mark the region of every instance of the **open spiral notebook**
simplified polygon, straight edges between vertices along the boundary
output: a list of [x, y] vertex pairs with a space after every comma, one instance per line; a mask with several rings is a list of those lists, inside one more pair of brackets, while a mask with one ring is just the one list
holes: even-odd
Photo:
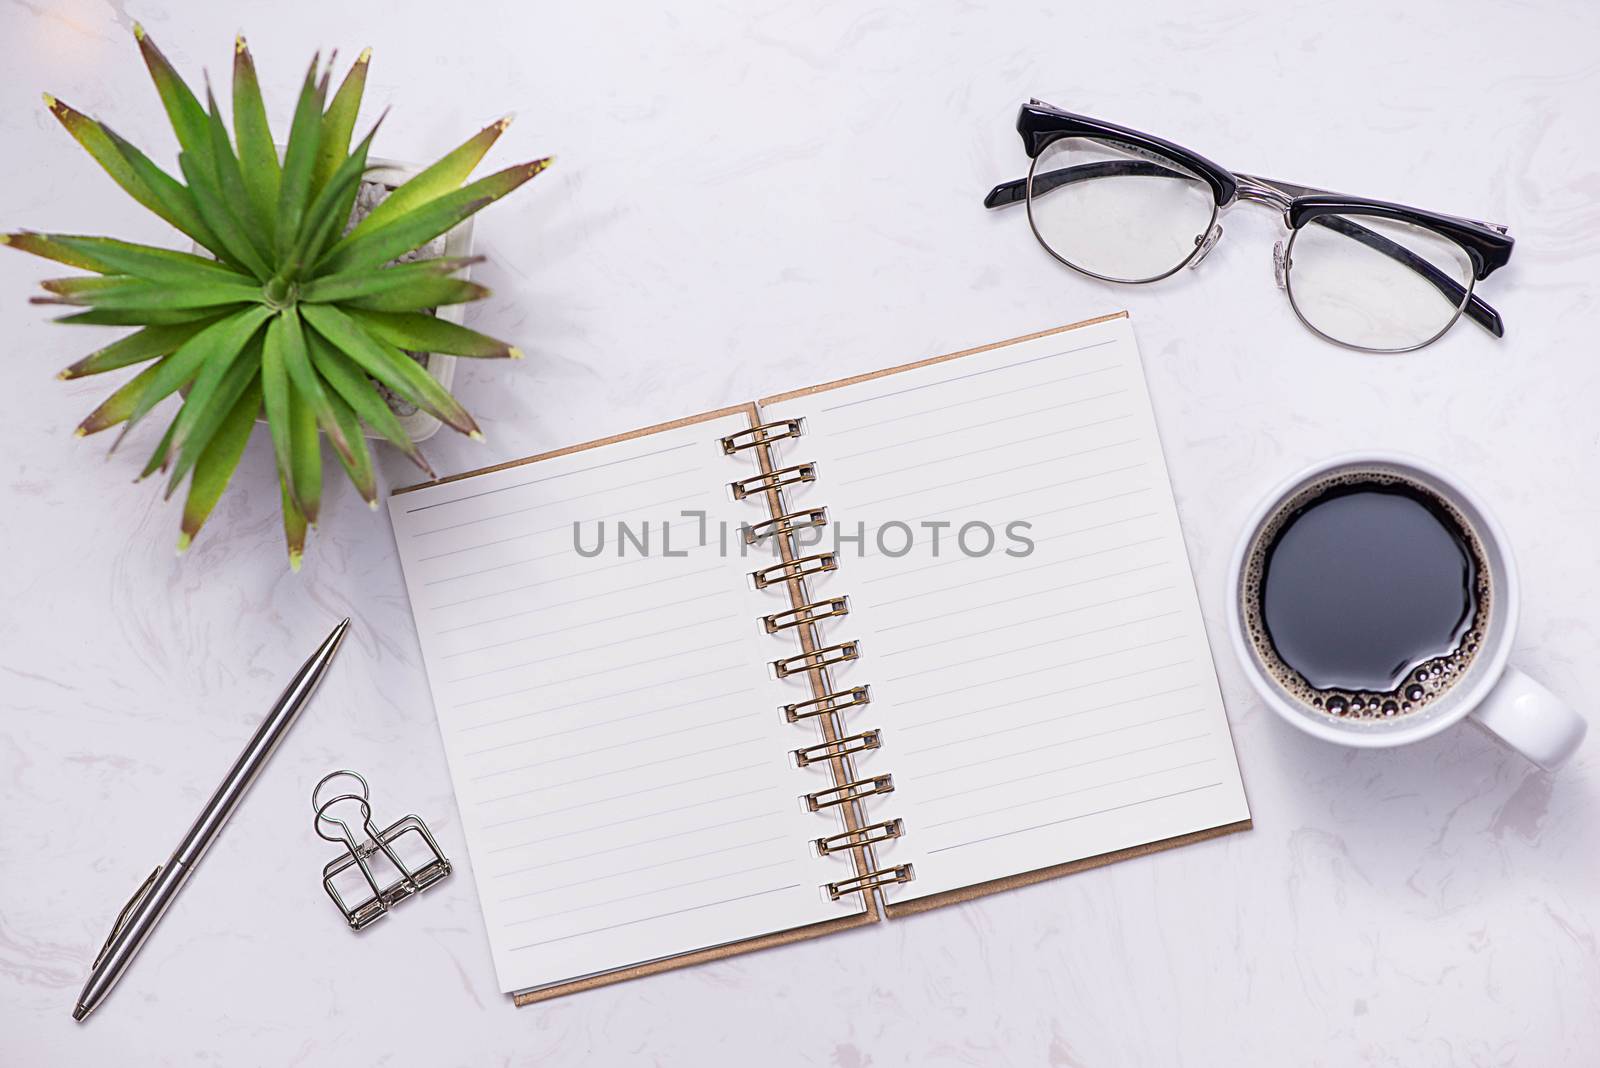
[[1249, 826], [1250, 819], [1131, 326], [1125, 313], [818, 386], [395, 492], [389, 506], [501, 987], [526, 1003], [658, 971], [883, 920]]

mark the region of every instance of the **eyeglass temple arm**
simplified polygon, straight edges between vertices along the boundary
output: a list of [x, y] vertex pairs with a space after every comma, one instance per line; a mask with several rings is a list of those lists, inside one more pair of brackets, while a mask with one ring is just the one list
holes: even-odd
[[[1284, 181], [1239, 173], [1236, 177], [1246, 184], [1252, 183], [1264, 186], [1283, 194], [1291, 200], [1309, 196], [1330, 196], [1343, 197], [1345, 194]], [[1458, 216], [1446, 216], [1460, 222], [1494, 231], [1502, 235], [1508, 234], [1510, 228], [1506, 225]]]
[[[1063, 185], [1096, 178], [1123, 176], [1161, 176], [1184, 177], [1178, 173], [1151, 162], [1131, 160], [1114, 160], [1083, 164], [1035, 174], [1033, 180], [1038, 193], [1049, 192]], [[1024, 178], [999, 184], [992, 189], [984, 200], [984, 207], [991, 209], [1021, 203], [1026, 200], [1028, 179]]]
[[[1109, 160], [1035, 173], [1032, 180], [1038, 193], [1046, 193], [1062, 186], [1092, 179], [1123, 176], [1188, 177], [1156, 163], [1134, 160]], [[1027, 199], [1027, 178], [996, 185], [985, 198], [984, 206], [991, 209], [1023, 202]]]
[[[1419, 274], [1454, 305], [1459, 306], [1467, 293], [1465, 287], [1414, 253], [1371, 229], [1341, 216], [1320, 216], [1312, 221], [1388, 256]], [[1036, 193], [1044, 193], [1074, 182], [1113, 176], [1156, 176], [1187, 177], [1181, 173], [1147, 161], [1122, 160], [1090, 163], [1034, 174], [1032, 178]], [[1498, 338], [1504, 336], [1504, 321], [1496, 310], [1474, 294], [1468, 298], [1463, 314]], [[984, 207], [991, 209], [1013, 205], [1027, 200], [1028, 178], [997, 184], [984, 199]], [[1250, 178], [1253, 182], [1270, 187], [1288, 198], [1318, 194], [1322, 191], [1273, 180]], [[1475, 223], [1504, 232], [1504, 228], [1485, 223]]]

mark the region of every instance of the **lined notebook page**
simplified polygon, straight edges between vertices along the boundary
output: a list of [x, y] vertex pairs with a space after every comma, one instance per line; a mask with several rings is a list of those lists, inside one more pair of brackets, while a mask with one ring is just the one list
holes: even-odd
[[[810, 852], [808, 839], [840, 830], [837, 817], [803, 812], [799, 795], [828, 784], [790, 765], [788, 750], [818, 740], [783, 722], [775, 708], [793, 695], [769, 674], [773, 638], [758, 632], [757, 616], [789, 606], [781, 591], [753, 591], [747, 572], [764, 561], [723, 550], [719, 529], [766, 518], [764, 506], [730, 500], [728, 481], [758, 472], [749, 452], [725, 457], [715, 439], [750, 425], [745, 415], [716, 418], [396, 495], [390, 511], [502, 991], [529, 989], [859, 912], [860, 901], [827, 902], [819, 885], [850, 873]], [[619, 557], [616, 521], [649, 525], [648, 556], [630, 540]], [[604, 551], [589, 559], [574, 549], [595, 550], [599, 521], [605, 522]]]
[[816, 461], [817, 480], [790, 495], [794, 507], [823, 505], [848, 536], [864, 526], [866, 546], [842, 545], [838, 571], [811, 582], [812, 596], [849, 595], [850, 615], [826, 623], [826, 640], [860, 639], [861, 659], [834, 672], [838, 686], [870, 685], [873, 703], [856, 713], [849, 729], [883, 728], [883, 748], [858, 760], [862, 773], [893, 773], [896, 791], [870, 800], [870, 818], [903, 817], [906, 837], [879, 849], [881, 864], [914, 863], [916, 879], [889, 891], [889, 901], [903, 901], [1244, 820], [1248, 813], [1131, 326], [1124, 317], [763, 406], [763, 418], [805, 417], [805, 436], [784, 444], [783, 462]]

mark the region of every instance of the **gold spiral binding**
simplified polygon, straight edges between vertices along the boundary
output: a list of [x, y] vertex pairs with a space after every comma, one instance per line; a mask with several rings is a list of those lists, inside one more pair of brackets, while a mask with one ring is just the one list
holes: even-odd
[[868, 892], [883, 886], [909, 882], [915, 877], [912, 864], [907, 864], [873, 871], [841, 881], [825, 884], [831, 900], [836, 900], [845, 895], [858, 892]]
[[837, 570], [837, 556], [829, 551], [795, 559], [760, 569], [751, 573], [756, 588], [761, 589], [793, 579], [798, 579]]
[[747, 544], [753, 545], [768, 534], [791, 535], [803, 529], [822, 527], [827, 524], [827, 512], [825, 506], [803, 511], [785, 514], [744, 528], [744, 539]]
[[869, 686], [858, 686], [849, 690], [830, 693], [821, 697], [784, 705], [780, 709], [788, 723], [796, 723], [802, 720], [869, 704], [871, 699]]
[[819, 856], [828, 856], [838, 852], [867, 846], [899, 838], [903, 835], [904, 825], [902, 819], [897, 818], [873, 824], [854, 830], [816, 839], [813, 844]]
[[[851, 757], [881, 748], [883, 734], [875, 728], [844, 736], [842, 721], [828, 722], [824, 741], [791, 751], [798, 768], [834, 761], [834, 786], [802, 795], [811, 813], [844, 806], [846, 831], [813, 840], [819, 857], [852, 850], [868, 850], [875, 844], [902, 837], [904, 824], [897, 818], [858, 827], [862, 810], [855, 807], [863, 799], [895, 791], [892, 775], [887, 773], [840, 783], [836, 780], [854, 774]], [[859, 659], [859, 642], [847, 641], [820, 648], [816, 623], [849, 614], [849, 598], [840, 595], [800, 605], [795, 595], [790, 608], [762, 616], [762, 624], [768, 635], [800, 628], [804, 653], [771, 661], [778, 679], [809, 673], [826, 686], [824, 669]], [[803, 434], [803, 419], [788, 419], [760, 424], [719, 439], [724, 454], [757, 448], [763, 472], [728, 484], [736, 501], [766, 493], [781, 512], [780, 488], [818, 480], [816, 464], [804, 463], [773, 469], [770, 444]], [[750, 573], [756, 590], [838, 570], [837, 555], [826, 552], [796, 557], [803, 549], [798, 540], [779, 542], [786, 560]], [[832, 901], [856, 892], [870, 900], [877, 889], [914, 878], [911, 864], [868, 871], [870, 852], [855, 853], [857, 876], [823, 885]], [[871, 703], [869, 687], [863, 685], [780, 706], [788, 723], [832, 714]], [[778, 515], [742, 529], [745, 544], [754, 545], [769, 535], [792, 539], [802, 530], [827, 525], [827, 508], [817, 507]]]
[[852, 781], [823, 790], [804, 795], [808, 810], [815, 812], [827, 808], [845, 804], [871, 796], [890, 793], [894, 791], [893, 776], [887, 773], [866, 779]]
[[742, 500], [753, 495], [781, 488], [788, 485], [816, 481], [816, 464], [808, 462], [774, 470], [735, 481], [729, 484], [735, 500]]
[[877, 749], [881, 746], [881, 730], [873, 729], [861, 733], [841, 738], [836, 740], [794, 750], [793, 755], [798, 767], [806, 767], [814, 763], [837, 757], [843, 757]]
[[770, 614], [763, 617], [764, 630], [770, 634], [826, 619], [845, 616], [849, 612], [847, 596], [839, 596]]
[[[761, 424], [721, 438], [720, 443], [725, 454], [730, 455], [743, 449], [758, 447], [777, 441], [801, 436], [803, 423], [801, 419], [796, 418]], [[768, 433], [772, 431], [781, 431], [776, 433]]]
[[777, 678], [787, 678], [806, 671], [828, 667], [859, 659], [859, 643], [855, 641], [848, 641], [834, 645], [777, 660], [772, 662]]

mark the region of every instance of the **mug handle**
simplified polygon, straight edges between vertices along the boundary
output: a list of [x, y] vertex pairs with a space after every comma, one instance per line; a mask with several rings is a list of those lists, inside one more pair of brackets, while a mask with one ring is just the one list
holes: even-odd
[[1557, 697], [1541, 684], [1514, 667], [1508, 666], [1492, 691], [1470, 714], [1470, 718], [1505, 744], [1545, 770], [1553, 770], [1565, 762], [1579, 747], [1587, 731], [1587, 723], [1572, 707]]

